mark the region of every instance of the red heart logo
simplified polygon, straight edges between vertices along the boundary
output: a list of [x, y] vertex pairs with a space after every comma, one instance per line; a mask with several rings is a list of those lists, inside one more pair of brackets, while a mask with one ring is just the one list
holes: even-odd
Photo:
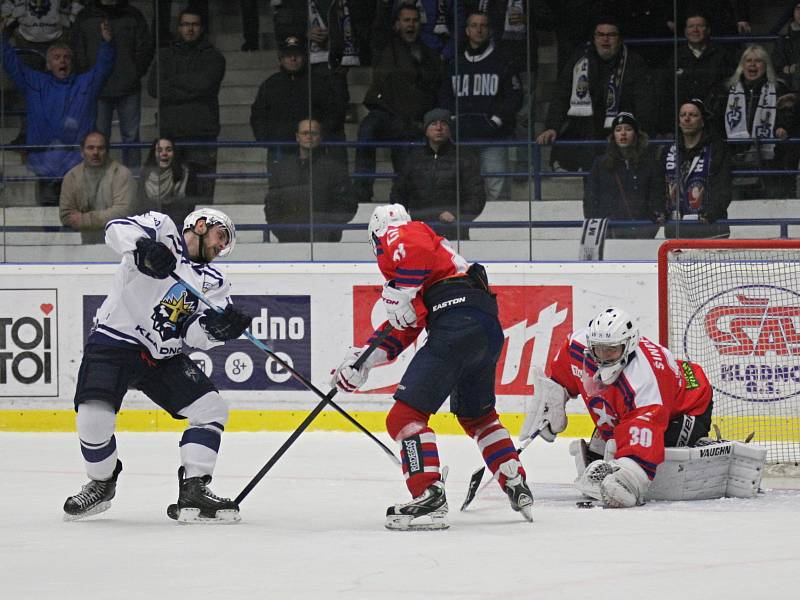
[[52, 311], [54, 308], [53, 304], [48, 303], [44, 303], [40, 305], [40, 309], [44, 312], [45, 315], [49, 315]]

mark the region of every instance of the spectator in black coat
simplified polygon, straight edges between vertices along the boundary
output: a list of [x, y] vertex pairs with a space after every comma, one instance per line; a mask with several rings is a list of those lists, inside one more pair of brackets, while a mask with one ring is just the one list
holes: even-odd
[[[656, 160], [648, 147], [648, 135], [640, 131], [638, 122], [632, 114], [623, 111], [615, 117], [605, 154], [594, 159], [587, 192], [584, 198], [583, 207], [585, 218], [608, 218], [614, 220], [657, 220], [663, 216], [665, 201], [663, 165]], [[659, 227], [638, 225], [625, 227], [609, 227], [606, 237], [620, 239], [655, 237]]]
[[456, 148], [451, 139], [452, 114], [446, 109], [434, 109], [425, 114], [424, 121], [426, 144], [412, 150], [399, 177], [394, 181], [389, 202], [403, 204], [415, 220], [425, 221], [440, 235], [452, 240], [469, 240], [469, 228], [464, 224], [474, 220], [484, 209], [486, 199], [477, 156], [469, 147]]
[[357, 203], [353, 195], [347, 170], [341, 163], [318, 152], [321, 138], [321, 124], [313, 119], [303, 119], [298, 124], [296, 134], [299, 152], [285, 155], [279, 162], [273, 164], [264, 210], [267, 223], [271, 225], [283, 225], [272, 230], [280, 242], [339, 242], [342, 236], [342, 230], [324, 226], [348, 223], [356, 215]]
[[[88, 70], [95, 62], [102, 39], [99, 30], [100, 23], [107, 20], [114, 34], [117, 51], [114, 67], [100, 94], [97, 105], [97, 129], [110, 140], [113, 114], [117, 114], [122, 142], [131, 144], [140, 142], [141, 100], [141, 80], [146, 74], [154, 55], [154, 41], [144, 15], [136, 8], [129, 5], [128, 0], [95, 0], [81, 11], [73, 28], [76, 66], [79, 72]], [[122, 163], [136, 172], [141, 163], [139, 148], [125, 147], [122, 151]]]
[[[555, 94], [551, 102], [545, 124], [545, 130], [537, 138], [538, 144], [547, 144], [557, 140], [602, 140], [608, 136], [613, 119], [620, 112], [629, 112], [636, 115], [643, 131], [654, 131], [657, 117], [657, 104], [654, 97], [652, 77], [642, 58], [623, 44], [621, 31], [615, 20], [609, 17], [602, 17], [597, 20], [593, 35], [593, 41], [577, 51], [560, 74]], [[554, 169], [589, 171], [595, 155], [599, 153], [595, 147], [556, 146], [551, 155], [551, 163]]]
[[194, 210], [197, 199], [198, 181], [195, 166], [183, 161], [180, 151], [169, 138], [157, 138], [151, 145], [139, 181], [137, 214], [153, 210], [167, 214], [179, 228], [188, 214]]
[[792, 2], [793, 8], [792, 18], [787, 25], [786, 31], [778, 40], [773, 55], [774, 66], [778, 74], [792, 91], [800, 91], [800, 2]]
[[[346, 108], [331, 85], [330, 80], [309, 72], [306, 62], [306, 40], [298, 35], [290, 35], [279, 44], [279, 72], [272, 75], [263, 82], [251, 107], [250, 122], [256, 141], [295, 142], [296, 123], [309, 114], [309, 107], [313, 116], [321, 123], [323, 136], [327, 140], [344, 140], [344, 120]], [[289, 147], [270, 149], [272, 162], [276, 161]], [[339, 161], [346, 160], [346, 152], [336, 154]]]
[[[714, 33], [709, 27], [707, 17], [699, 13], [689, 13], [686, 18], [684, 31], [687, 43], [679, 45], [677, 52], [677, 64], [672, 70], [675, 76], [668, 79], [668, 93], [662, 95], [659, 132], [670, 134], [675, 131], [677, 107], [693, 98], [698, 98], [708, 102], [710, 96], [734, 70], [735, 66], [730, 59], [730, 54], [720, 45], [713, 43], [710, 36]], [[677, 104], [675, 100], [675, 86], [677, 82]]]
[[[218, 96], [226, 68], [225, 57], [206, 39], [204, 16], [191, 4], [179, 14], [178, 39], [159, 52], [157, 68], [151, 69], [148, 81], [148, 92], [151, 97], [158, 99], [158, 123], [161, 135], [169, 138], [180, 145], [186, 160], [196, 164], [204, 171], [211, 173], [216, 171], [217, 157], [216, 141], [220, 131], [219, 101]], [[214, 190], [214, 179], [204, 180], [201, 193], [201, 203], [213, 204]]]
[[[667, 190], [667, 203], [665, 215], [657, 220], [663, 223], [668, 216], [675, 218], [678, 222], [665, 222], [665, 238], [688, 238], [729, 237], [729, 226], [715, 223], [721, 219], [727, 219], [727, 210], [732, 198], [730, 164], [727, 148], [720, 138], [707, 124], [709, 114], [703, 100], [693, 99], [681, 105], [678, 117], [679, 129], [677, 142], [672, 144], [667, 153], [665, 161], [665, 170]], [[697, 222], [699, 226], [681, 226], [690, 221]]]
[[[440, 57], [420, 40], [420, 14], [415, 5], [403, 5], [398, 12], [391, 37], [382, 48], [376, 43], [374, 54], [372, 82], [364, 98], [364, 105], [370, 110], [359, 125], [358, 142], [373, 142], [379, 140], [406, 142], [418, 139], [424, 114], [436, 106], [438, 89], [441, 82]], [[356, 172], [367, 176], [357, 179], [356, 188], [359, 202], [372, 202], [373, 178], [368, 176], [375, 173], [375, 147], [359, 146], [356, 151]], [[395, 174], [402, 171], [403, 162], [409, 151], [407, 147], [392, 147], [392, 161]]]

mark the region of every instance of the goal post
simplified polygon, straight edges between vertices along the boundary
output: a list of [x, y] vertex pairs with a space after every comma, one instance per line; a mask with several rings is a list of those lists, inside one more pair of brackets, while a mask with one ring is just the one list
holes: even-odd
[[725, 439], [743, 440], [755, 431], [753, 442], [768, 447], [768, 462], [783, 465], [785, 471], [795, 470], [800, 463], [800, 240], [696, 240], [674, 239], [661, 244], [658, 256], [659, 342], [668, 347], [677, 358], [695, 361], [703, 367], [714, 388], [713, 420]]

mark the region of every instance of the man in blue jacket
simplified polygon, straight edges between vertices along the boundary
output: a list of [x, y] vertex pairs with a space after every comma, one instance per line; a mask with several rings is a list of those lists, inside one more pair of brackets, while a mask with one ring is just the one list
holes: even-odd
[[39, 72], [25, 65], [9, 43], [5, 28], [5, 23], [1, 23], [3, 62], [6, 72], [26, 98], [28, 124], [26, 144], [36, 146], [53, 146], [74, 145], [75, 149], [31, 149], [28, 155], [27, 165], [38, 177], [48, 178], [37, 182], [37, 201], [44, 206], [58, 206], [61, 180], [65, 173], [82, 161], [78, 146], [79, 142], [95, 128], [98, 95], [114, 64], [115, 51], [110, 25], [105, 21], [100, 25], [102, 40], [95, 65], [89, 71], [77, 75], [73, 72], [72, 49], [67, 45], [60, 42], [50, 45], [47, 52], [47, 72]]

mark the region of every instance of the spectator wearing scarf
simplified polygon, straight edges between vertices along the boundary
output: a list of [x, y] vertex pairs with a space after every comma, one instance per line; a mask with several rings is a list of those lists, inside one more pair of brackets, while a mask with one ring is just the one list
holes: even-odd
[[[652, 77], [643, 60], [623, 44], [622, 34], [616, 21], [609, 17], [600, 17], [594, 29], [593, 41], [580, 48], [562, 71], [545, 122], [545, 130], [537, 138], [538, 143], [547, 144], [557, 140], [594, 140], [607, 138], [614, 118], [622, 111], [636, 114], [642, 130], [652, 131], [657, 117], [657, 104], [654, 97]], [[593, 147], [556, 146], [550, 156], [553, 167], [568, 170], [589, 170], [598, 149]]]
[[157, 138], [151, 145], [140, 177], [138, 198], [139, 206], [137, 212], [144, 212], [153, 210], [166, 214], [180, 227], [187, 215], [194, 210], [197, 191], [197, 179], [195, 169], [183, 161], [179, 150], [169, 138]]
[[697, 227], [682, 227], [680, 223], [667, 223], [665, 227], [665, 237], [705, 238], [710, 237], [729, 237], [729, 226], [714, 224], [718, 219], [727, 219], [727, 208], [731, 201], [730, 168], [728, 154], [723, 141], [705, 126], [709, 116], [704, 103], [698, 99], [693, 99], [680, 106], [678, 118], [679, 129], [678, 138], [670, 147], [666, 155], [665, 168], [667, 191], [666, 214], [658, 220], [665, 221], [668, 213], [679, 221], [696, 221], [702, 225]]
[[[749, 144], [734, 144], [729, 148], [732, 155], [732, 169], [783, 169], [783, 151], [774, 144], [760, 141], [773, 138], [786, 139], [792, 118], [791, 110], [778, 101], [787, 88], [777, 79], [769, 55], [761, 45], [750, 45], [744, 50], [734, 73], [726, 82], [725, 87], [712, 96], [711, 103], [718, 121], [717, 127], [727, 140], [754, 140]], [[745, 197], [778, 197], [783, 181], [774, 176], [765, 176], [762, 184], [760, 177], [741, 177], [734, 180], [736, 187]]]

